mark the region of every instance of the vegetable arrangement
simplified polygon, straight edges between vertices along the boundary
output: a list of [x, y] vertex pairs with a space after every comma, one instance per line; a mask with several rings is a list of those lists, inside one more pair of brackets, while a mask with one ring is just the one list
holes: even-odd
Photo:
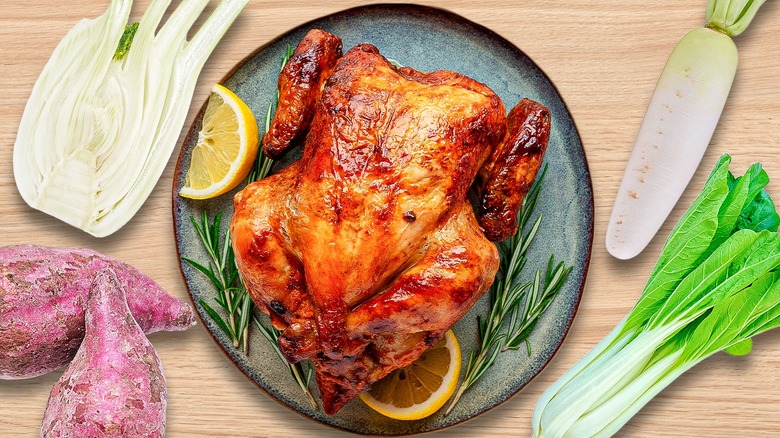
[[163, 171], [174, 148], [187, 114], [200, 70], [216, 45], [249, 0], [223, 0], [191, 39], [187, 40], [188, 31], [208, 4], [208, 0], [183, 0], [164, 24], [159, 25], [170, 1], [153, 0], [139, 23], [126, 26], [132, 6], [132, 0], [111, 0], [108, 10], [97, 19], [80, 21], [59, 43], [35, 84], [21, 120], [13, 154], [14, 177], [20, 194], [29, 205], [97, 237], [109, 236], [128, 222], [146, 200]]
[[127, 291], [129, 309], [145, 333], [186, 330], [195, 323], [194, 311], [188, 304], [168, 294], [151, 279], [135, 268], [115, 259], [87, 249], [58, 248], [29, 245], [0, 247], [0, 379], [24, 379], [36, 377], [55, 370], [65, 365], [73, 358], [84, 336], [85, 307], [95, 273], [104, 269], [112, 269], [122, 288]]
[[111, 436], [144, 437], [164, 435], [166, 399], [165, 380], [159, 358], [144, 334], [162, 330], [185, 330], [195, 323], [193, 310], [189, 305], [169, 295], [148, 277], [136, 269], [115, 259], [90, 250], [20, 245], [0, 248], [0, 379], [20, 379], [36, 377], [71, 363], [52, 390], [42, 426], [41, 436]]
[[630, 259], [642, 251], [660, 228], [692, 178], [711, 139], [727, 99], [738, 65], [738, 51], [731, 38], [740, 34], [748, 27], [764, 0], [709, 0], [706, 9], [707, 26], [694, 29], [685, 35], [672, 52], [661, 74], [647, 109], [617, 194], [606, 236], [606, 245], [609, 252], [618, 259]]
[[[155, 36], [168, 2], [153, 0], [141, 23], [126, 25], [132, 1], [112, 0], [107, 12], [96, 20], [83, 20], [64, 38], [39, 78], [22, 119], [14, 151], [14, 173], [18, 189], [28, 204], [100, 238], [120, 229], [140, 208], [163, 171], [185, 118], [197, 76], [208, 55], [249, 0], [224, 0], [192, 40], [186, 41], [186, 34], [208, 1], [185, 0]], [[617, 431], [656, 394], [697, 363], [721, 350], [734, 355], [749, 354], [753, 336], [780, 325], [780, 241], [776, 208], [763, 188], [769, 179], [758, 164], [736, 179], [728, 172], [729, 156], [722, 157], [702, 193], [672, 233], [636, 307], [611, 334], [542, 396], [533, 417], [533, 436], [607, 436]], [[168, 294], [139, 270], [92, 250], [19, 246], [0, 248], [0, 379], [32, 378], [71, 364], [51, 392], [40, 434], [93, 435], [97, 429], [125, 436], [164, 436], [166, 389], [162, 365], [144, 333], [184, 330], [196, 323], [190, 306]], [[706, 26], [686, 35], [671, 56], [646, 115], [637, 143], [664, 131], [660, 149], [667, 154], [661, 162], [695, 169], [715, 128], [737, 68], [737, 50], [730, 38], [744, 31], [764, 1], [708, 1]], [[525, 232], [539, 189], [530, 193], [529, 211], [524, 207], [517, 238], [502, 244], [501, 279], [493, 286], [491, 314], [479, 323], [482, 346], [470, 356], [465, 379], [450, 407], [488, 369], [501, 351], [520, 348], [568, 274], [568, 268], [550, 258], [546, 275], [538, 271], [533, 283], [516, 282], [540, 218]], [[224, 317], [206, 303], [200, 303], [245, 353], [252, 321], [273, 346], [279, 333], [266, 327], [252, 314], [252, 305], [235, 272], [228, 235], [220, 236], [220, 216], [211, 225], [206, 215], [200, 226], [193, 220], [215, 265], [186, 260], [214, 280]], [[682, 126], [677, 117], [662, 118], [672, 91], [682, 87], [690, 92], [708, 112], [686, 100], [675, 109], [700, 121]], [[311, 371], [300, 364], [288, 365], [293, 376], [316, 408], [308, 388]], [[673, 137], [696, 150], [680, 160], [669, 160], [669, 147], [676, 152], [680, 145], [665, 142]], [[713, 81], [707, 93], [701, 93], [692, 71], [706, 71]], [[271, 161], [261, 156], [250, 179], [260, 179], [269, 172]], [[621, 230], [613, 235], [622, 239], [636, 230], [620, 215]], [[608, 241], [610, 252], [621, 258], [634, 257], [629, 252], [618, 253]], [[681, 193], [691, 176], [681, 172], [685, 180], [674, 185]], [[137, 379], [120, 378], [115, 369], [120, 368]], [[678, 195], [657, 194], [675, 205]], [[622, 187], [620, 196], [638, 193]], [[628, 210], [650, 217], [632, 205]], [[633, 246], [640, 252], [647, 241]], [[106, 393], [121, 395], [111, 401]]]
[[40, 436], [66, 436], [89, 437], [109, 436], [122, 437], [160, 437], [165, 436], [167, 395], [166, 384], [162, 366], [156, 352], [131, 314], [125, 299], [125, 291], [111, 268], [105, 268], [96, 274], [87, 302], [85, 337], [74, 359], [52, 389], [44, 415]]
[[545, 437], [609, 436], [615, 433], [655, 395], [686, 371], [721, 349], [732, 355], [745, 355], [751, 351], [753, 336], [780, 325], [780, 235], [776, 232], [780, 221], [773, 202], [763, 189], [770, 180], [759, 164], [753, 164], [742, 177], [734, 178], [728, 171], [730, 156], [724, 155], [715, 166], [702, 191], [672, 232], [637, 304], [621, 323], [590, 352], [544, 393], [538, 402], [532, 418], [533, 436]]

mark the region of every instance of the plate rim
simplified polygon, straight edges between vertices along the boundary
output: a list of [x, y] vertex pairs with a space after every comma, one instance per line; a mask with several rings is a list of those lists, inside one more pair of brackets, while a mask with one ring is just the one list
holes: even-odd
[[177, 182], [183, 166], [185, 148], [197, 134], [196, 127], [204, 114], [208, 101], [207, 96], [194, 116], [181, 143], [172, 179], [172, 206], [171, 210], [178, 267], [188, 296], [196, 310], [196, 314], [208, 335], [233, 366], [240, 370], [242, 375], [269, 397], [289, 410], [307, 419], [336, 430], [368, 436], [407, 436], [444, 430], [471, 420], [505, 403], [513, 398], [538, 377], [552, 361], [566, 340], [579, 310], [588, 274], [593, 251], [595, 211], [592, 177], [585, 148], [578, 127], [566, 102], [556, 85], [545, 71], [529, 56], [515, 44], [491, 29], [470, 19], [444, 8], [410, 3], [390, 3], [360, 5], [343, 9], [311, 19], [284, 31], [265, 43], [257, 47], [241, 59], [220, 78], [217, 83], [223, 84], [235, 75], [237, 71], [259, 54], [291, 34], [325, 19], [333, 19], [337, 17], [384, 10], [410, 15], [423, 15], [427, 18], [435, 16], [470, 27], [507, 49], [520, 55], [532, 63], [544, 79], [552, 87], [568, 117], [573, 131], [579, 141], [582, 154], [582, 170], [586, 174], [587, 210], [590, 216], [586, 229], [588, 237], [585, 256], [583, 260], [582, 280], [577, 288], [576, 297], [571, 303], [573, 309], [564, 324], [563, 334], [550, 353], [549, 357], [529, 380], [520, 385], [510, 394], [495, 404], [478, 409], [474, 414], [435, 428], [415, 432], [387, 433], [367, 432], [354, 430], [319, 420], [310, 416], [286, 402], [251, 377], [249, 370], [237, 361], [208, 327], [203, 314], [198, 310], [199, 306], [187, 280], [180, 244], [177, 216], [177, 205], [182, 201], [177, 190]]

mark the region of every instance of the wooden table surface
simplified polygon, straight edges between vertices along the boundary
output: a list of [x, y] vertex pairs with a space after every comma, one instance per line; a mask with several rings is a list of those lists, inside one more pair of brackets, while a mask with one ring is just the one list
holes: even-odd
[[[543, 391], [619, 322], [636, 301], [668, 232], [699, 190], [710, 168], [722, 153], [733, 154], [733, 169], [741, 173], [750, 163], [761, 161], [771, 177], [780, 178], [780, 161], [775, 156], [780, 137], [780, 54], [776, 26], [780, 19], [780, 4], [768, 1], [746, 33], [736, 39], [742, 61], [727, 106], [700, 169], [680, 203], [651, 245], [634, 260], [619, 261], [609, 256], [604, 245], [606, 225], [621, 176], [654, 84], [671, 50], [686, 31], [703, 24], [706, 1], [552, 0], [547, 2], [438, 0], [419, 2], [449, 10], [491, 29], [521, 48], [547, 73], [566, 101], [582, 137], [592, 177], [595, 200], [595, 234], [590, 268], [578, 314], [561, 350], [534, 381], [509, 401], [470, 421], [431, 436], [529, 436], [531, 411]], [[18, 193], [13, 179], [12, 152], [20, 117], [34, 82], [58, 41], [80, 18], [98, 16], [109, 0], [73, 1], [3, 0], [0, 17], [0, 182], [0, 241], [4, 245], [24, 243], [92, 248], [121, 259], [141, 269], [172, 294], [187, 299], [175, 252], [170, 198], [174, 166], [182, 138], [151, 196], [131, 222], [113, 236], [98, 240], [28, 207]], [[780, 436], [780, 330], [759, 336], [750, 356], [739, 358], [718, 354], [699, 365], [662, 392], [621, 431], [620, 436]], [[231, 364], [200, 325], [187, 332], [157, 334], [150, 336], [165, 366], [169, 390], [168, 429], [170, 437], [199, 436], [275, 437], [338, 436], [345, 434], [297, 415], [262, 393]], [[203, 68], [185, 127], [208, 94], [210, 87], [248, 53], [291, 28], [315, 18], [368, 2], [356, 1], [252, 0]], [[33, 380], [0, 382], [0, 437], [29, 437], [37, 435], [49, 392], [60, 371]], [[149, 1], [137, 1], [132, 17], [139, 17]], [[780, 186], [773, 182], [767, 190], [780, 200]]]

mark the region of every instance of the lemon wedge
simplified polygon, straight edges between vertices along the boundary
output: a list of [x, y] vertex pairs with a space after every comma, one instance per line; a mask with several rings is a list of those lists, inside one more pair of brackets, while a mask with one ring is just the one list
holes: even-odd
[[370, 390], [360, 394], [360, 398], [372, 409], [390, 418], [401, 420], [417, 420], [430, 416], [441, 408], [455, 391], [461, 367], [461, 351], [457, 340], [452, 330], [449, 330], [439, 342], [423, 354], [412, 364], [394, 371], [379, 381], [373, 384]]
[[212, 89], [202, 121], [202, 127], [198, 135], [198, 140], [192, 151], [190, 163], [184, 184], [179, 193], [183, 197], [194, 199], [208, 199], [224, 194], [242, 182], [251, 170], [257, 157], [259, 141], [257, 122], [248, 106], [230, 90], [216, 83]]

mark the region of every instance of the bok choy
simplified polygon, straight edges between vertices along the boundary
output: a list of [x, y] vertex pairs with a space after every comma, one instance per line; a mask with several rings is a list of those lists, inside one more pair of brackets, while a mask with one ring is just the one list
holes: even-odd
[[198, 76], [205, 62], [221, 38], [246, 5], [249, 0], [223, 0], [193, 36], [187, 41], [188, 32], [208, 4], [208, 0], [183, 0], [160, 27], [171, 0], [153, 0], [138, 23], [127, 25], [133, 0], [111, 0], [106, 13], [94, 19], [85, 19], [76, 24], [56, 47], [34, 86], [21, 120], [13, 153], [14, 178], [21, 196], [31, 206], [98, 237], [109, 235], [127, 223], [143, 204], [161, 175], [176, 144], [188, 111]]
[[780, 325], [780, 235], [776, 232], [780, 221], [773, 202], [763, 188], [770, 181], [760, 164], [753, 164], [742, 177], [734, 178], [728, 171], [730, 156], [724, 155], [715, 166], [701, 193], [671, 233], [641, 296], [634, 308], [614, 330], [545, 392], [537, 403], [532, 420], [533, 435], [539, 437], [578, 437], [609, 436], [615, 433], [654, 396], [687, 370], [719, 350], [739, 356], [750, 352], [753, 336]]

